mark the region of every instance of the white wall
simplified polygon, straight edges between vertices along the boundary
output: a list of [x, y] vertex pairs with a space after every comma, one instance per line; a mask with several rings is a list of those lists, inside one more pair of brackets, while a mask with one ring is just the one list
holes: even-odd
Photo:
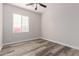
[[[12, 6], [13, 5], [4, 4], [4, 8], [3, 6], [4, 10], [4, 25], [3, 36], [4, 34], [3, 38], [3, 42], [4, 44], [16, 42], [29, 40], [30, 39], [37, 38], [38, 37], [39, 39], [41, 30], [40, 24], [41, 20], [40, 21], [41, 17], [41, 14], [40, 14], [26, 10], [18, 7]], [[29, 16], [29, 32], [21, 33], [13, 33], [12, 30], [13, 23], [12, 25], [13, 21], [12, 16], [13, 13], [17, 13], [22, 15]]]
[[2, 8], [3, 4], [0, 3], [0, 51], [2, 47], [2, 27], [3, 21], [2, 23], [3, 19], [3, 6]]
[[[3, 23], [4, 27], [3, 34], [4, 34], [3, 41], [4, 44], [9, 43], [21, 41], [27, 40], [31, 38], [40, 37], [41, 30], [42, 30], [42, 34], [41, 34], [43, 38], [46, 38], [51, 41], [54, 41], [62, 43], [66, 45], [74, 47], [79, 48], [79, 4], [49, 4], [49, 6], [46, 10], [46, 11], [42, 16], [42, 20], [39, 19], [41, 19], [41, 15], [30, 11], [15, 7], [16, 6], [6, 5], [5, 3], [4, 8], [4, 25]], [[25, 16], [29, 15], [30, 19], [30, 32], [28, 33], [13, 33], [12, 30], [12, 13], [18, 13], [23, 15], [27, 15]], [[42, 21], [42, 26], [41, 24]]]
[[42, 36], [43, 38], [47, 38], [49, 40], [62, 43], [66, 45], [74, 47], [79, 49], [79, 4], [49, 4], [52, 6], [49, 6], [46, 12], [46, 13], [43, 14], [42, 19]]

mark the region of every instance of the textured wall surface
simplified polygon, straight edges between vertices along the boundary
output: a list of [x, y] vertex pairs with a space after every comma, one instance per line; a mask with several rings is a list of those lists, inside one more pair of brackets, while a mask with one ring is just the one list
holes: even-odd
[[[4, 10], [4, 28], [3, 35], [4, 33], [3, 42], [4, 44], [9, 43], [15, 42], [22, 41], [34, 38], [39, 37], [40, 37], [40, 33], [41, 29], [40, 24], [41, 20], [39, 19], [41, 19], [41, 15], [37, 13], [26, 10], [18, 7], [7, 4], [4, 4], [4, 8], [3, 6]], [[12, 14], [15, 13], [20, 14], [25, 16], [29, 16], [29, 32], [17, 33], [13, 33], [12, 29], [13, 31], [12, 25], [13, 27], [13, 21]]]
[[60, 42], [68, 45], [71, 46], [79, 48], [79, 4], [51, 4], [50, 8], [49, 6], [48, 8], [46, 12], [46, 13], [43, 14], [42, 19], [42, 35], [43, 37], [48, 39], [54, 41]]

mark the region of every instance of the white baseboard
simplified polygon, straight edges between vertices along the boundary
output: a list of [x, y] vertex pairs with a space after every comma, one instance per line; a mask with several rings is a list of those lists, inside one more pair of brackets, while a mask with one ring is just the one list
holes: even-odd
[[37, 37], [29, 39], [16, 42], [6, 43], [2, 45], [6, 45], [11, 44], [22, 42], [32, 40], [41, 38], [42, 39], [43, 39], [53, 42], [63, 45], [69, 47], [76, 49], [78, 49], [79, 51], [79, 47], [72, 46], [68, 44], [66, 44], [62, 42], [57, 41], [46, 38], [42, 37]]
[[62, 42], [57, 41], [46, 38], [42, 37], [42, 39], [43, 39], [53, 42], [63, 45], [69, 47], [76, 49], [78, 49], [79, 51], [79, 47], [72, 46], [68, 44], [66, 44]]
[[27, 41], [37, 39], [39, 39], [39, 37], [34, 37], [36, 38], [32, 38], [24, 40], [16, 41], [16, 42], [4, 43], [3, 46], [6, 45], [17, 43]]

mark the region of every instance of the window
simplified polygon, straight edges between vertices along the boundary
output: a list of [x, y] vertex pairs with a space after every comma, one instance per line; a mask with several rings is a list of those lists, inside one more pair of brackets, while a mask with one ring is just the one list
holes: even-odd
[[25, 16], [17, 14], [13, 14], [13, 32], [17, 33], [18, 32], [29, 32], [29, 17], [27, 16]]

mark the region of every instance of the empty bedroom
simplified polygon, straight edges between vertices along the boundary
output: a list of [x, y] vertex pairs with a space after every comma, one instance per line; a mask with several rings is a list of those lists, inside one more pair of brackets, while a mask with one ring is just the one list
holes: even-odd
[[79, 56], [79, 3], [0, 3], [0, 56]]

